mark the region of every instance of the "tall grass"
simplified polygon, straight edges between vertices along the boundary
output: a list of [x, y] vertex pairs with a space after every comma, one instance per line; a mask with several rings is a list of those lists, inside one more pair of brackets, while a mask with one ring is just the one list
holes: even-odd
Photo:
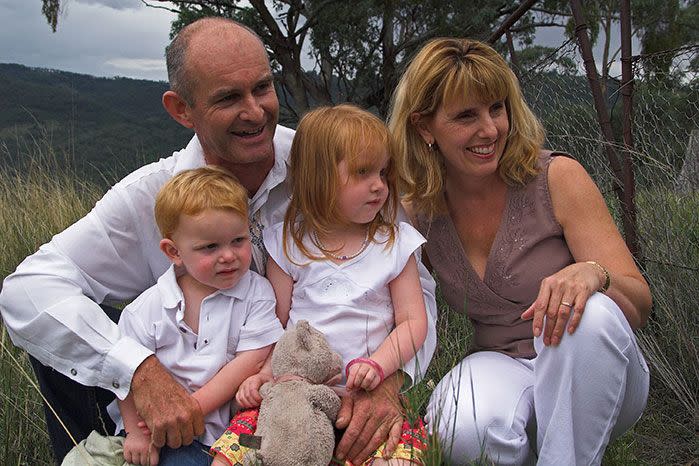
[[[643, 269], [651, 285], [655, 302], [653, 316], [648, 327], [639, 333], [639, 340], [651, 368], [651, 392], [647, 410], [635, 428], [610, 446], [604, 459], [606, 465], [648, 464], [655, 465], [696, 463], [699, 458], [697, 405], [699, 358], [697, 335], [699, 320], [695, 296], [699, 286], [699, 194], [677, 196], [668, 188], [638, 192], [639, 225], [646, 259]], [[19, 262], [58, 232], [85, 214], [102, 194], [102, 188], [83, 180], [61, 154], [54, 154], [48, 138], [41, 138], [25, 143], [20, 159], [25, 160], [20, 168], [0, 168], [0, 278], [12, 272]], [[12, 346], [5, 330], [0, 328], [0, 461], [1, 465], [50, 464], [51, 456], [40, 397], [30, 381], [33, 377], [26, 355]], [[413, 414], [423, 413], [433, 387], [464, 355], [471, 337], [472, 329], [466, 317], [448, 310], [439, 298], [438, 348], [424, 381], [408, 391], [407, 400]], [[443, 464], [438, 448], [430, 448], [426, 462], [429, 466]]]
[[[20, 261], [50, 239], [53, 234], [60, 231], [85, 214], [100, 196], [101, 192], [95, 185], [80, 182], [81, 177], [65, 162], [66, 158], [54, 153], [48, 138], [44, 135], [37, 139], [25, 140], [20, 153], [21, 164], [11, 169], [7, 163], [0, 165], [0, 264], [0, 277], [4, 277], [13, 271]], [[33, 383], [34, 377], [26, 354], [13, 346], [3, 326], [0, 331], [0, 465], [50, 464], [52, 459], [48, 436], [44, 422], [41, 399]], [[10, 156], [5, 152], [0, 152], [3, 159]]]

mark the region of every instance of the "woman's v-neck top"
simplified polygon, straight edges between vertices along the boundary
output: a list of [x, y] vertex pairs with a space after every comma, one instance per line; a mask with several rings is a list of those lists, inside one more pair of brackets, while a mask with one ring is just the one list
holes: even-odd
[[534, 358], [532, 322], [522, 320], [520, 316], [536, 299], [542, 279], [560, 270], [574, 261], [564, 237], [562, 228], [555, 218], [548, 186], [548, 167], [554, 153], [542, 152], [539, 159], [539, 174], [526, 185], [508, 187], [506, 206], [488, 257], [483, 280], [479, 277], [465, 254], [454, 224], [448, 213], [428, 219], [424, 216], [416, 217], [416, 227], [427, 240], [425, 249], [439, 282], [441, 291], [447, 303], [453, 310], [466, 313], [473, 323], [475, 332], [472, 351], [488, 350], [501, 352], [514, 357]]

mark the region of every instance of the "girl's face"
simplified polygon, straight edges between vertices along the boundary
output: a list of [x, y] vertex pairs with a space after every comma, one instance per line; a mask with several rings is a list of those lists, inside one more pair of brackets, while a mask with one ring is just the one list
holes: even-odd
[[445, 162], [447, 175], [451, 173], [477, 177], [486, 177], [496, 173], [499, 161], [503, 153], [509, 131], [508, 115], [504, 100], [487, 102], [465, 99], [464, 101], [443, 104], [433, 116], [420, 120], [416, 125], [425, 142], [435, 142]]
[[338, 164], [339, 180], [340, 184], [338, 204], [339, 211], [343, 218], [352, 224], [365, 225], [373, 221], [382, 208], [388, 197], [389, 191], [386, 177], [389, 161], [389, 155], [385, 148], [370, 148], [364, 158], [369, 163], [362, 163], [351, 173], [347, 163], [344, 159]]

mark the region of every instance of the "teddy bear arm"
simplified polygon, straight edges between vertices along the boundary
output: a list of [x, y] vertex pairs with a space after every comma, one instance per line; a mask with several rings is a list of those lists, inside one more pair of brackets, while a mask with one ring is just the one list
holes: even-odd
[[309, 394], [308, 398], [311, 405], [325, 413], [330, 420], [334, 422], [336, 419], [341, 403], [338, 396], [330, 387], [323, 385], [317, 385], [309, 387]]

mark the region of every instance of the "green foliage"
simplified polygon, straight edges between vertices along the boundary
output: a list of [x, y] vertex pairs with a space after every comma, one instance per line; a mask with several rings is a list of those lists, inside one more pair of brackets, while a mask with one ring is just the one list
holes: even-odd
[[[697, 26], [699, 22], [699, 2], [695, 0], [668, 0], [660, 2], [649, 0], [635, 0], [631, 2], [634, 23], [641, 31], [641, 43], [644, 54], [652, 54], [677, 48], [686, 45], [697, 44], [699, 40], [699, 30]], [[672, 65], [673, 55], [667, 54], [661, 59], [657, 56], [644, 59], [644, 67], [649, 74], [666, 74]]]
[[[303, 3], [275, 0], [270, 2], [212, 1], [193, 2], [173, 0], [180, 13], [173, 27], [173, 33], [195, 19], [212, 14], [236, 19], [256, 31], [270, 49], [270, 57], [285, 94], [289, 94], [292, 113], [301, 114], [314, 105], [350, 101], [385, 115], [391, 94], [405, 61], [427, 40], [436, 36], [467, 36], [485, 39], [505, 16], [519, 3], [512, 0], [438, 1], [399, 0], [390, 2], [367, 0], [356, 2], [341, 2], [322, 0], [311, 0]], [[530, 36], [532, 31], [524, 30], [515, 35]]]

